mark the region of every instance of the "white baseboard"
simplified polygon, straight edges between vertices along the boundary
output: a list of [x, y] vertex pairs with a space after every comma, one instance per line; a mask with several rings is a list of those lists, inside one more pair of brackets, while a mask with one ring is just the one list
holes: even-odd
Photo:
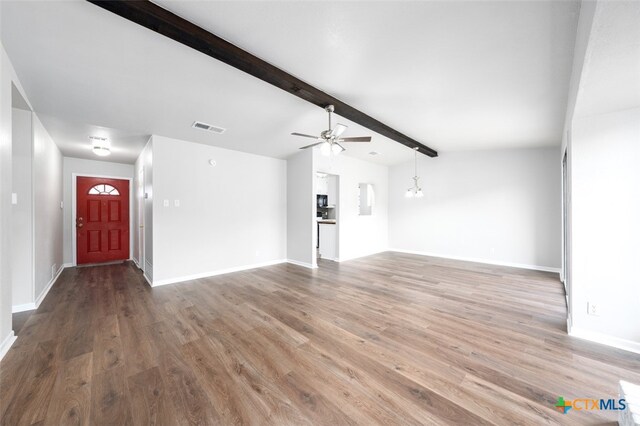
[[31, 302], [33, 303], [29, 303], [18, 305], [13, 305], [12, 308], [12, 313], [16, 313], [34, 310], [36, 309], [35, 303]]
[[598, 332], [588, 330], [572, 326], [569, 332], [570, 336], [609, 346], [635, 353], [640, 354], [640, 342], [624, 339]]
[[284, 262], [291, 264], [303, 267], [310, 269], [317, 269], [318, 267], [319, 266], [310, 263], [302, 262], [290, 259], [288, 259]]
[[35, 302], [12, 306], [12, 313], [16, 313], [21, 312], [33, 310], [37, 309], [46, 296], [53, 285], [57, 280], [64, 269], [72, 266], [72, 263], [65, 263], [60, 266], [54, 278], [48, 283], [46, 287], [43, 291], [37, 298]]
[[497, 261], [484, 259], [445, 255], [436, 253], [400, 249], [394, 248], [389, 248], [388, 251], [411, 254], [433, 257], [456, 260], [492, 265], [503, 266], [525, 269], [552, 272], [560, 274], [561, 268], [543, 266], [508, 262]]
[[3, 358], [9, 350], [10, 348], [17, 338], [12, 330], [5, 338], [0, 345], [0, 360], [4, 359]]
[[385, 252], [390, 250], [384, 249], [386, 250], [379, 250], [364, 254], [346, 257], [342, 257], [335, 259], [335, 261], [340, 262], [344, 262], [348, 261], [362, 258], [366, 257]]
[[136, 268], [137, 266], [139, 270], [140, 268], [141, 270], [140, 265], [137, 259], [133, 257], [129, 260], [133, 261], [133, 262], [136, 266]]
[[151, 285], [154, 287], [171, 284], [187, 281], [204, 278], [220, 275], [252, 269], [284, 263], [287, 260], [281, 259], [280, 260], [276, 260], [230, 268], [190, 275], [160, 280], [154, 280]]
[[147, 282], [151, 287], [153, 287], [152, 280], [147, 276], [146, 272], [143, 272], [143, 276]]
[[56, 274], [50, 281], [40, 295], [36, 298], [35, 303], [35, 308], [37, 309], [48, 293], [52, 287], [53, 285], [57, 280], [64, 269], [66, 264], [62, 264], [64, 265], [61, 265]]

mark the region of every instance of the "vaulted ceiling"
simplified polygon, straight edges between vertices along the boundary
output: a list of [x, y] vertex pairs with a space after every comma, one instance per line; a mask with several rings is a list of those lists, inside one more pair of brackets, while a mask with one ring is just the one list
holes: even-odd
[[[162, 6], [342, 100], [415, 139], [441, 151], [559, 145], [563, 126], [579, 6], [578, 1], [486, 2], [189, 2], [157, 1]], [[132, 162], [150, 133], [285, 159], [308, 142], [290, 136], [290, 132], [318, 133], [327, 126], [324, 111], [263, 82], [86, 2], [18, 2], [2, 1], [2, 42], [36, 111], [65, 155], [91, 158], [87, 137], [94, 131], [111, 136], [115, 161]], [[411, 150], [339, 117], [338, 121], [349, 125], [348, 136], [374, 135], [372, 144], [349, 144], [347, 154], [386, 165], [410, 159]], [[189, 127], [195, 119], [229, 129], [222, 136], [206, 133]]]

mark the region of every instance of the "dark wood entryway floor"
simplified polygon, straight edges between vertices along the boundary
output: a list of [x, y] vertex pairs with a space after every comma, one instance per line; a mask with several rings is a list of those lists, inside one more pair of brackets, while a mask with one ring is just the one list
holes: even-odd
[[123, 425], [172, 424], [401, 424], [593, 424], [616, 421], [616, 413], [571, 411], [564, 416], [553, 408], [559, 395], [566, 399], [616, 397], [619, 378], [640, 383], [640, 356], [568, 337], [565, 332], [566, 311], [562, 286], [554, 274], [393, 253], [385, 253], [345, 263], [323, 262], [317, 271], [286, 264], [151, 289], [132, 263], [65, 270], [38, 310], [19, 329], [17, 341], [0, 364], [0, 388], [2, 425], [52, 424]]

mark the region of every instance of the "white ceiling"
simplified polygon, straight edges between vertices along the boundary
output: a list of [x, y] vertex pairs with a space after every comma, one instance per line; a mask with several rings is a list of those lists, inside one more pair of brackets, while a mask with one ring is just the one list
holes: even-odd
[[[137, 132], [67, 121], [50, 115], [37, 114], [43, 124], [65, 156], [103, 161], [123, 163], [133, 163], [140, 153], [149, 139], [150, 135]], [[88, 139], [89, 135], [106, 138], [110, 144], [111, 155], [107, 157], [96, 156], [92, 151], [92, 146]]]
[[[158, 3], [431, 147], [440, 151], [559, 145], [562, 130], [579, 5], [576, 1], [472, 2], [163, 2]], [[156, 134], [285, 159], [308, 141], [290, 136], [289, 132], [318, 133], [326, 127], [326, 114], [320, 109], [274, 87], [86, 2], [2, 2], [2, 40], [31, 102], [65, 155], [93, 158], [86, 146], [91, 132], [110, 129], [115, 160], [133, 162], [136, 152], [150, 134]], [[347, 154], [383, 164], [394, 164], [411, 158], [411, 150], [374, 133], [373, 144], [349, 144]], [[190, 128], [194, 119], [229, 129], [221, 136]], [[347, 137], [373, 133], [339, 117], [338, 121], [350, 126]], [[367, 154], [371, 151], [382, 153], [376, 157]]]
[[640, 106], [640, 1], [599, 2], [596, 9], [581, 78], [574, 116], [581, 117], [618, 111]]

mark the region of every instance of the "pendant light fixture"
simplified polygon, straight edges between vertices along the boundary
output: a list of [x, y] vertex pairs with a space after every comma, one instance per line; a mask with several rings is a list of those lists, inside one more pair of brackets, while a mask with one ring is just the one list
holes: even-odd
[[415, 173], [413, 178], [412, 178], [414, 182], [413, 187], [409, 188], [405, 194], [405, 198], [420, 198], [424, 196], [423, 192], [418, 183], [419, 179], [417, 167], [417, 157], [418, 149], [417, 146], [414, 150], [414, 169]]

